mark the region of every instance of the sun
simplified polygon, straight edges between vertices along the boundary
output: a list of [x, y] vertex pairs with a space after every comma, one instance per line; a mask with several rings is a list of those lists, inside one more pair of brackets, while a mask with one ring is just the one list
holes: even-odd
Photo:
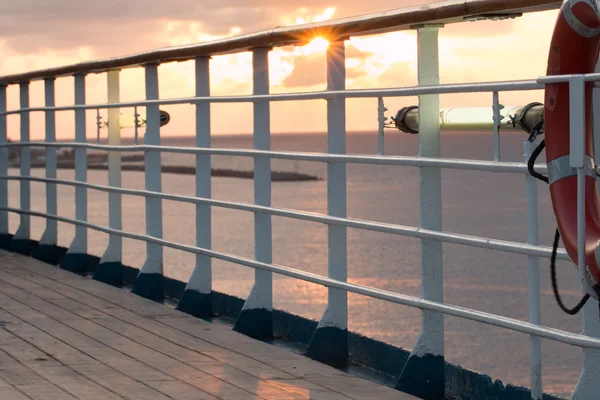
[[306, 45], [302, 47], [302, 55], [309, 55], [315, 53], [321, 53], [326, 51], [329, 45], [329, 41], [322, 37], [317, 37], [312, 40]]

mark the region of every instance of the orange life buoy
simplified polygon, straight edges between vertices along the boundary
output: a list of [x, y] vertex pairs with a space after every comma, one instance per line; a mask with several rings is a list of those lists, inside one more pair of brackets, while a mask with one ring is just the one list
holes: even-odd
[[[569, 166], [570, 140], [569, 87], [569, 83], [546, 84], [545, 91], [545, 131], [546, 153], [551, 196], [553, 208], [566, 251], [573, 262], [578, 265], [577, 226], [577, 184], [576, 169]], [[551, 41], [547, 71], [547, 75], [581, 74], [594, 72], [600, 47], [600, 14], [594, 0], [565, 0], [560, 9]], [[594, 169], [592, 135], [592, 98], [593, 82], [585, 82], [585, 124], [586, 146], [585, 152], [586, 228], [586, 266], [584, 286], [591, 296], [598, 299], [600, 291], [600, 204], [597, 192]]]

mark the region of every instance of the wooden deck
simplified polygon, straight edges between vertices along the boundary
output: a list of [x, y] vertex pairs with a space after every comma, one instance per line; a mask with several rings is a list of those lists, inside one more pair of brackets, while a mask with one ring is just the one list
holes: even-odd
[[194, 318], [163, 305], [147, 300], [123, 290], [72, 274], [30, 258], [0, 251], [0, 396], [1, 400], [50, 399], [54, 400], [93, 399], [134, 399], [138, 400], [171, 399], [277, 400], [300, 399], [398, 399], [407, 400], [416, 398], [392, 389], [347, 374], [294, 353], [247, 337], [223, 326]]

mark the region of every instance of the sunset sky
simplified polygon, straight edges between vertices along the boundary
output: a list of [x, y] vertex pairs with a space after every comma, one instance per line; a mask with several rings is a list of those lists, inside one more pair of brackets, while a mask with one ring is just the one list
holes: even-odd
[[[1, 2], [0, 7], [0, 23], [4, 28], [0, 33], [0, 75], [4, 75], [74, 63], [87, 60], [117, 56], [168, 46], [200, 42], [282, 26], [337, 18], [428, 3], [422, 0], [409, 0], [402, 3], [386, 0], [371, 2], [351, 0], [327, 3], [314, 0], [300, 2], [265, 0], [198, 1], [186, 0], [107, 0], [100, 2], [73, 0], [22, 0]], [[496, 22], [472, 22], [449, 25], [440, 31], [441, 83], [534, 78], [545, 74], [550, 39], [558, 10], [528, 14], [518, 19]], [[402, 87], [416, 85], [416, 31], [404, 31], [375, 36], [351, 38], [346, 44], [347, 64], [347, 88]], [[278, 48], [270, 53], [271, 92], [275, 93], [320, 90], [325, 88], [325, 40], [317, 40], [307, 46]], [[272, 104], [272, 132], [313, 132], [326, 130], [325, 101]], [[211, 90], [213, 95], [251, 94], [251, 53], [213, 57], [211, 64]], [[252, 105], [226, 105], [220, 104], [212, 108], [213, 134], [248, 133], [252, 128]], [[193, 62], [165, 64], [159, 68], [161, 98], [193, 96]], [[377, 130], [376, 99], [347, 101], [347, 127], [348, 131]], [[162, 129], [163, 136], [194, 134], [193, 109], [191, 105], [162, 107], [173, 115], [170, 124]], [[144, 98], [143, 69], [137, 68], [121, 72], [121, 97], [124, 101]], [[442, 95], [441, 107], [491, 105], [491, 93], [463, 95]], [[106, 74], [98, 74], [87, 77], [87, 102], [106, 102]], [[541, 92], [501, 93], [501, 104], [519, 105], [542, 100]], [[70, 105], [73, 101], [73, 79], [68, 77], [56, 81], [57, 105]], [[62, 112], [57, 115], [57, 136], [62, 139], [73, 137], [73, 112]], [[385, 99], [389, 117], [398, 107], [417, 104], [417, 98]], [[32, 115], [32, 139], [43, 139], [43, 114], [36, 113]], [[43, 106], [43, 81], [31, 84], [31, 103], [35, 106]], [[8, 88], [8, 109], [18, 108], [18, 85]], [[18, 139], [19, 124], [17, 116], [9, 116], [9, 137]], [[96, 137], [95, 112], [88, 112], [88, 137]], [[123, 129], [123, 136], [131, 136], [134, 129]], [[122, 114], [133, 115], [133, 109], [123, 109]]]

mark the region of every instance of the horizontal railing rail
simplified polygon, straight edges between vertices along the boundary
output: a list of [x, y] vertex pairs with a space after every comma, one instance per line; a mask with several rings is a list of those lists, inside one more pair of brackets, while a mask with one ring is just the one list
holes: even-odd
[[[264, 207], [242, 203], [215, 200], [206, 198], [179, 195], [141, 190], [117, 188], [108, 186], [74, 181], [33, 177], [9, 176], [0, 176], [0, 180], [28, 181], [50, 183], [68, 186], [81, 187], [105, 192], [146, 197], [152, 197], [194, 204], [204, 204], [224, 208], [265, 214], [345, 227], [417, 238], [438, 240], [449, 243], [531, 256], [550, 258], [553, 250], [549, 247], [489, 238], [446, 232], [435, 231], [421, 228], [378, 222], [370, 222], [357, 219], [339, 218], [313, 213], [269, 207]], [[570, 260], [565, 250], [560, 248], [557, 253], [558, 259]]]
[[574, 346], [596, 349], [600, 350], [600, 339], [533, 324], [515, 319], [470, 309], [436, 302], [361, 285], [344, 282], [303, 271], [279, 265], [263, 263], [251, 259], [230, 254], [183, 244], [149, 236], [111, 229], [96, 224], [83, 222], [73, 219], [45, 213], [30, 211], [24, 211], [13, 208], [5, 208], [5, 210], [14, 213], [50, 219], [61, 222], [84, 227], [108, 234], [116, 235], [130, 239], [143, 241], [182, 251], [204, 255], [225, 261], [253, 268], [267, 271], [332, 288], [341, 289], [346, 291], [419, 309], [435, 311], [465, 319], [474, 321], [552, 340]]
[[[0, 148], [28, 148], [32, 147], [53, 148], [67, 148], [100, 150], [112, 152], [150, 152], [184, 154], [245, 157], [279, 159], [297, 161], [384, 165], [391, 165], [417, 167], [440, 167], [452, 169], [502, 173], [527, 173], [527, 164], [518, 162], [505, 162], [478, 160], [401, 156], [359, 155], [341, 155], [321, 153], [296, 152], [236, 149], [202, 148], [184, 147], [140, 145], [126, 145], [116, 146], [88, 143], [87, 144], [66, 142], [59, 143], [39, 142], [19, 143], [0, 144]], [[547, 173], [547, 165], [535, 165], [540, 172]]]
[[[447, 84], [417, 87], [402, 88], [368, 89], [359, 89], [339, 91], [333, 90], [293, 93], [254, 95], [189, 97], [183, 98], [152, 100], [145, 100], [117, 103], [93, 104], [51, 107], [31, 107], [1, 112], [0, 115], [6, 115], [19, 114], [27, 112], [58, 111], [89, 110], [123, 108], [130, 108], [139, 106], [195, 104], [200, 103], [253, 103], [261, 100], [274, 102], [281, 101], [320, 100], [350, 98], [399, 97], [433, 94], [449, 94], [483, 92], [505, 91], [542, 90], [546, 85], [535, 80], [524, 80], [509, 82], [486, 82], [471, 84]], [[590, 81], [600, 80], [600, 74], [591, 74], [585, 77]], [[572, 75], [564, 75], [556, 82], [567, 82]]]

